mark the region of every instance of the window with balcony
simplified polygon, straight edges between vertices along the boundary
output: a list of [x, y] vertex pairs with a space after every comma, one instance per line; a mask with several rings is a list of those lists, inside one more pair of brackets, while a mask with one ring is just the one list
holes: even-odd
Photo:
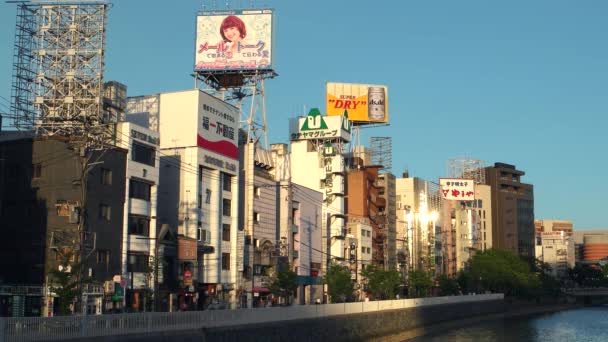
[[130, 179], [129, 186], [129, 197], [143, 200], [150, 201], [151, 195], [151, 184], [149, 183], [134, 179]]
[[144, 236], [149, 236], [150, 220], [148, 217], [138, 215], [134, 215], [130, 214], [128, 220], [129, 234], [139, 235]]
[[151, 166], [155, 166], [155, 148], [139, 143], [133, 142], [132, 147], [132, 160], [139, 163], [145, 164]]
[[127, 266], [127, 272], [147, 272], [149, 269], [149, 256], [146, 254], [141, 254], [129, 253], [127, 260], [128, 261]]

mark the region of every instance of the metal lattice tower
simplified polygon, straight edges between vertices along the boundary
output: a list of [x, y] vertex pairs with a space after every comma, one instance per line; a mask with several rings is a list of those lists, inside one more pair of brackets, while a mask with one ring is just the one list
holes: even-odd
[[447, 176], [451, 178], [461, 178], [474, 179], [476, 184], [485, 184], [485, 171], [484, 169], [485, 165], [483, 161], [475, 159], [463, 158], [452, 158], [447, 161]]
[[64, 136], [69, 138], [102, 141], [110, 135], [108, 119], [103, 117], [102, 105], [105, 33], [108, 4], [105, 0], [83, 2], [25, 2], [18, 5], [13, 69], [14, 75], [12, 90], [12, 106], [15, 127], [21, 130], [34, 130], [40, 136]]
[[383, 165], [382, 173], [390, 173], [392, 169], [392, 137], [370, 137], [370, 148], [372, 151], [372, 158], [373, 164], [378, 165]]

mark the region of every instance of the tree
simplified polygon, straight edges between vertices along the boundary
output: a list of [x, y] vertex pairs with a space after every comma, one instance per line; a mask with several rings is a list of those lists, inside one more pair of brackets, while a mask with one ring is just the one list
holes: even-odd
[[441, 296], [445, 296], [456, 295], [459, 293], [459, 285], [458, 283], [455, 279], [451, 278], [444, 274], [443, 274], [438, 277], [438, 282], [440, 293]]
[[271, 293], [275, 296], [280, 298], [284, 298], [287, 303], [290, 303], [291, 296], [297, 288], [297, 274], [290, 270], [289, 266], [285, 270], [277, 271], [272, 270], [269, 275], [266, 285]]
[[327, 283], [329, 295], [332, 302], [345, 302], [347, 298], [352, 296], [354, 288], [351, 276], [351, 272], [349, 268], [335, 263], [332, 263], [327, 271], [325, 278], [325, 282]]
[[392, 270], [383, 270], [374, 265], [367, 265], [360, 274], [367, 279], [367, 284], [369, 290], [375, 298], [384, 299], [393, 299], [398, 290], [398, 287], [401, 281], [399, 272]]
[[409, 272], [409, 283], [410, 297], [424, 297], [428, 295], [429, 291], [433, 284], [432, 276], [428, 273], [420, 270], [414, 270]]
[[489, 290], [493, 292], [500, 292], [506, 295], [523, 296], [527, 296], [536, 291], [541, 287], [541, 283], [538, 274], [533, 272], [529, 263], [525, 260], [509, 251], [496, 249], [489, 249], [491, 250], [481, 251], [474, 255], [469, 262], [467, 270], [468, 276], [476, 285], [477, 291]]
[[[78, 300], [82, 291], [80, 275], [82, 264], [76, 261], [75, 253], [70, 249], [58, 249], [59, 265], [58, 269], [52, 269], [49, 273], [52, 285], [50, 290], [56, 294], [56, 307], [57, 305], [59, 315], [68, 315], [72, 314], [71, 304]], [[88, 278], [82, 280], [82, 284], [90, 282]]]

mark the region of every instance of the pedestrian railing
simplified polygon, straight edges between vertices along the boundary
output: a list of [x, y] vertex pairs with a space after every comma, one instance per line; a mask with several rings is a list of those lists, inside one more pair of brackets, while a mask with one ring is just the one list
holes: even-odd
[[319, 318], [333, 316], [402, 309], [423, 306], [499, 300], [504, 298], [502, 294], [486, 294], [482, 295], [442, 297], [345, 303], [318, 305], [298, 305], [292, 306], [249, 309], [176, 312], [162, 312], [100, 315], [96, 316], [21, 317], [17, 318], [0, 318], [0, 342], [61, 341], [71, 339], [173, 331], [183, 331], [206, 328], [222, 327], [273, 322], [300, 319]]

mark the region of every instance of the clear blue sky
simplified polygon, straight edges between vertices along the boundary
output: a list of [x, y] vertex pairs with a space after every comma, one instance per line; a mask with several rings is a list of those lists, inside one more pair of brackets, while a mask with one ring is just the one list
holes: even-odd
[[[608, 1], [535, 0], [495, 1], [480, 0], [408, 1], [313, 0], [287, 1], [254, 1], [256, 7], [269, 6], [277, 12], [276, 69], [281, 76], [267, 83], [267, 105], [270, 124], [269, 142], [287, 142], [287, 118], [300, 114], [303, 107], [324, 107], [324, 86], [326, 81], [385, 84], [389, 87], [391, 126], [367, 130], [362, 140], [367, 143], [369, 136], [393, 136], [393, 171], [398, 177], [406, 166], [411, 175], [433, 180], [445, 174], [446, 160], [455, 157], [466, 157], [484, 160], [489, 164], [499, 161], [513, 164], [527, 173], [522, 180], [535, 185], [535, 218], [573, 220], [576, 229], [608, 228], [607, 208], [608, 183], [604, 179], [608, 166], [608, 72]], [[107, 37], [106, 80], [116, 80], [128, 84], [130, 96], [191, 88], [195, 13], [204, 4], [224, 7], [225, 1], [176, 0], [172, 1], [116, 0], [109, 14]], [[15, 5], [1, 2], [0, 10], [0, 96], [10, 98], [15, 15]], [[230, 1], [232, 7], [250, 6], [251, 0]], [[0, 98], [0, 111], [6, 102]]]

